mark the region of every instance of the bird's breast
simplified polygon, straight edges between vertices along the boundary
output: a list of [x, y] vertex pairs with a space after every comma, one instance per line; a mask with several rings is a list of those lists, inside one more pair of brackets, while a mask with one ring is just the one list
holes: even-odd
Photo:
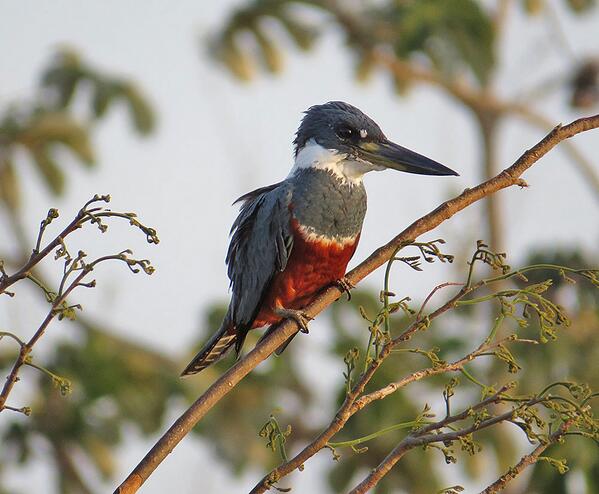
[[305, 169], [299, 171], [293, 179], [293, 191], [289, 207], [293, 217], [299, 226], [301, 235], [309, 241], [318, 241], [328, 243], [333, 240], [341, 244], [351, 243], [361, 231], [366, 211], [366, 194], [363, 184], [348, 184], [325, 170]]
[[322, 288], [336, 281], [344, 276], [347, 266], [357, 247], [359, 234], [351, 238], [347, 237], [341, 241], [337, 239], [318, 236], [306, 232], [297, 220], [292, 220], [292, 229], [294, 240], [292, 254], [284, 271], [278, 275], [281, 290], [286, 293], [284, 297], [287, 301], [309, 297]]
[[276, 274], [253, 326], [257, 327], [278, 322], [281, 318], [274, 313], [274, 308], [300, 309], [306, 306], [313, 300], [320, 290], [343, 277], [346, 271], [347, 266], [357, 247], [360, 235], [358, 232], [353, 238], [347, 237], [342, 241], [334, 238], [328, 238], [311, 233], [295, 219], [292, 222], [293, 248], [289, 260], [284, 270]]

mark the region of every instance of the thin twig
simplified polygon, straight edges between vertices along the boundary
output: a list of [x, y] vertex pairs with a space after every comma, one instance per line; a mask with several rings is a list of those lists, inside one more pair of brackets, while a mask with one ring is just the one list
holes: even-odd
[[[578, 169], [595, 198], [599, 201], [599, 173], [594, 165], [573, 142], [564, 142], [562, 147], [564, 152], [570, 157], [574, 166]], [[512, 115], [518, 117], [527, 122], [531, 125], [545, 132], [552, 127], [552, 123], [550, 119], [538, 112], [525, 105], [519, 104], [506, 105], [506, 111]]]
[[[362, 375], [337, 412], [333, 421], [310, 443], [292, 459], [282, 464], [265, 476], [254, 488], [250, 494], [257, 494], [265, 492], [271, 484], [300, 467], [311, 457], [324, 448], [329, 446], [330, 440], [335, 434], [341, 430], [352, 416], [373, 401], [383, 399], [389, 395], [410, 384], [428, 377], [454, 371], [458, 371], [471, 361], [480, 356], [506, 342], [509, 337], [493, 344], [482, 344], [472, 352], [457, 361], [440, 366], [427, 368], [413, 373], [398, 381], [358, 398], [382, 362], [391, 352], [392, 348], [401, 341], [405, 341], [413, 333], [412, 328], [419, 326], [419, 321], [415, 321], [403, 334], [403, 339], [390, 342], [384, 347], [378, 360], [372, 363], [367, 372]], [[434, 318], [444, 313], [455, 301], [455, 296], [428, 317]], [[506, 390], [502, 389], [498, 393]]]
[[[43, 336], [47, 328], [56, 316], [69, 317], [74, 308], [82, 308], [78, 305], [69, 306], [65, 301], [76, 287], [95, 287], [95, 280], [83, 282], [84, 278], [100, 263], [110, 260], [118, 260], [124, 262], [135, 273], [142, 269], [147, 274], [152, 274], [154, 269], [147, 260], [139, 260], [129, 257], [131, 251], [127, 250], [114, 255], [102, 256], [89, 263], [85, 263], [83, 259], [86, 255], [81, 250], [74, 259], [69, 254], [64, 242], [65, 237], [80, 228], [88, 221], [97, 223], [101, 231], [105, 231], [107, 226], [100, 222], [100, 217], [116, 217], [128, 219], [131, 225], [141, 230], [149, 243], [159, 243], [155, 230], [140, 223], [134, 213], [118, 213], [99, 207], [88, 208], [95, 203], [107, 203], [111, 200], [109, 195], [95, 195], [80, 209], [75, 217], [56, 237], [40, 250], [43, 236], [48, 225], [59, 216], [57, 209], [50, 209], [46, 217], [41, 223], [35, 246], [25, 264], [13, 275], [8, 276], [0, 262], [0, 295], [10, 293], [5, 290], [20, 280], [28, 278], [43, 290], [47, 301], [51, 303], [50, 310], [31, 338], [26, 343], [12, 333], [0, 332], [0, 339], [5, 336], [13, 338], [20, 346], [19, 352], [0, 392], [0, 411], [9, 408], [6, 404], [7, 399], [18, 379], [19, 370], [26, 364], [38, 367], [30, 362], [29, 356], [38, 340]], [[55, 258], [64, 257], [64, 270], [57, 294], [51, 291], [32, 273], [36, 265], [54, 250], [58, 248]], [[68, 284], [69, 277], [78, 272], [73, 281]]]
[[36, 265], [53, 250], [60, 245], [63, 239], [78, 228], [81, 218], [78, 214], [73, 221], [62, 230], [60, 234], [43, 249], [37, 252], [34, 251], [27, 262], [17, 272], [10, 276], [0, 278], [0, 295], [10, 286], [18, 281], [27, 277], [32, 269]]
[[419, 320], [427, 304], [437, 291], [446, 287], [451, 286], [463, 286], [465, 283], [450, 282], [446, 282], [438, 285], [428, 294], [421, 306], [415, 318]]
[[552, 434], [548, 438], [547, 442], [541, 443], [530, 453], [522, 457], [518, 463], [512, 467], [498, 479], [482, 491], [479, 494], [494, 494], [504, 489], [507, 483], [514, 479], [517, 476], [527, 467], [534, 464], [538, 461], [540, 456], [546, 449], [560, 440], [568, 430], [573, 423], [573, 419], [562, 423], [558, 429]]
[[[445, 373], [459, 371], [467, 364], [471, 362], [480, 356], [486, 355], [489, 350], [492, 350], [509, 341], [513, 341], [512, 337], [507, 337], [493, 344], [484, 342], [477, 348], [463, 357], [451, 363], [419, 370], [405, 377], [398, 381], [392, 382], [381, 388], [364, 395], [357, 399], [352, 407], [352, 412], [361, 410], [373, 401], [380, 400], [413, 382], [418, 381], [424, 378]], [[529, 343], [534, 340], [515, 340]]]
[[83, 269], [69, 286], [53, 303], [47, 315], [34, 334], [26, 344], [21, 345], [18, 357], [15, 361], [11, 370], [0, 393], [0, 412], [4, 409], [7, 398], [18, 380], [18, 374], [21, 368], [26, 362], [28, 356], [37, 342], [43, 335], [45, 331], [54, 318], [58, 315], [58, 309], [68, 296], [78, 285], [81, 280], [90, 272]]
[[408, 451], [416, 447], [434, 443], [449, 443], [473, 433], [490, 427], [502, 422], [509, 421], [513, 416], [517, 409], [538, 404], [545, 398], [536, 398], [526, 401], [515, 408], [496, 416], [455, 431], [439, 433], [428, 433], [429, 431], [436, 430], [469, 417], [471, 409], [478, 409], [501, 400], [502, 390], [491, 397], [457, 415], [448, 417], [438, 423], [429, 425], [423, 428], [427, 433], [420, 431], [411, 434], [404, 438], [358, 486], [351, 490], [349, 494], [364, 494], [374, 487]]
[[7, 293], [6, 289], [21, 279], [29, 277], [33, 268], [42, 260], [55, 249], [59, 247], [66, 249], [64, 243], [65, 238], [88, 222], [96, 223], [102, 232], [108, 227], [101, 223], [101, 218], [116, 217], [128, 220], [130, 224], [143, 232], [146, 236], [148, 243], [160, 243], [155, 230], [144, 225], [139, 221], [134, 213], [122, 213], [108, 210], [100, 207], [88, 208], [91, 204], [98, 202], [110, 203], [110, 196], [94, 195], [79, 211], [73, 220], [51, 241], [40, 251], [40, 244], [46, 228], [52, 220], [58, 217], [58, 211], [51, 209], [46, 220], [42, 221], [36, 245], [26, 263], [13, 275], [0, 274], [0, 294]]
[[[426, 84], [440, 88], [468, 107], [482, 113], [489, 112], [498, 115], [520, 117], [536, 127], [546, 132], [552, 128], [552, 120], [535, 111], [529, 106], [513, 101], [499, 99], [496, 95], [488, 91], [483, 91], [463, 81], [445, 79], [438, 74], [425, 67], [403, 60], [383, 49], [374, 49], [372, 54], [374, 60], [398, 77], [407, 80]], [[581, 172], [595, 197], [599, 199], [599, 175], [593, 165], [573, 143], [564, 143], [564, 150], [570, 157], [574, 166]], [[507, 7], [508, 2], [504, 2]]]
[[[473, 424], [467, 427], [449, 432], [435, 432], [451, 424], [468, 418], [473, 410], [478, 410], [487, 406], [504, 400], [503, 394], [509, 387], [505, 386], [490, 397], [456, 415], [450, 416], [434, 424], [431, 424], [411, 433], [398, 444], [385, 458], [358, 486], [350, 491], [350, 494], [363, 494], [367, 492], [377, 484], [406, 453], [416, 447], [434, 443], [450, 443], [478, 431], [485, 429], [502, 422], [511, 421], [518, 410], [528, 408], [547, 400], [551, 398], [538, 396], [524, 401], [516, 400], [519, 402], [518, 406], [501, 414]], [[564, 422], [558, 431], [569, 427], [574, 419]], [[565, 433], [565, 429], [556, 436], [555, 440]]]

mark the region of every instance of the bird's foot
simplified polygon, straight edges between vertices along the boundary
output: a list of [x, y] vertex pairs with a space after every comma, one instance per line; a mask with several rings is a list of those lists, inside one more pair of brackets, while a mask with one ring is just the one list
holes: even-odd
[[276, 308], [274, 312], [278, 315], [284, 318], [289, 319], [293, 319], [297, 323], [299, 327], [301, 332], [306, 334], [309, 333], [308, 324], [313, 318], [309, 316], [304, 312], [300, 310], [280, 308]]
[[344, 276], [343, 278], [338, 279], [335, 283], [339, 288], [341, 290], [346, 293], [347, 297], [347, 300], [350, 301], [351, 299], [351, 290], [355, 288], [354, 284], [350, 282], [348, 278]]

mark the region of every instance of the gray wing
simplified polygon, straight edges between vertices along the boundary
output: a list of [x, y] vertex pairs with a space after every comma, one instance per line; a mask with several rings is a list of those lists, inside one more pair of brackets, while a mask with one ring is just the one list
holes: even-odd
[[231, 229], [232, 236], [226, 259], [232, 292], [232, 297], [227, 317], [242, 333], [249, 329], [255, 318], [272, 279], [275, 274], [285, 269], [293, 246], [293, 238], [291, 233], [289, 204], [291, 196], [291, 185], [284, 181], [271, 186], [260, 188], [243, 196], [237, 201], [244, 201], [240, 212]]

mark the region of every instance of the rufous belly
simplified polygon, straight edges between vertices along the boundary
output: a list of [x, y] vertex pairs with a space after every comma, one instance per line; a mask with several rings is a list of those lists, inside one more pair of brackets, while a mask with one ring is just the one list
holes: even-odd
[[335, 241], [309, 240], [300, 232], [294, 224], [294, 242], [292, 252], [284, 271], [276, 274], [273, 279], [252, 327], [255, 328], [270, 324], [278, 323], [282, 318], [273, 312], [276, 308], [295, 309], [301, 309], [314, 300], [320, 290], [338, 280], [344, 276], [349, 261], [355, 252], [359, 239], [359, 233], [352, 241], [340, 243]]

